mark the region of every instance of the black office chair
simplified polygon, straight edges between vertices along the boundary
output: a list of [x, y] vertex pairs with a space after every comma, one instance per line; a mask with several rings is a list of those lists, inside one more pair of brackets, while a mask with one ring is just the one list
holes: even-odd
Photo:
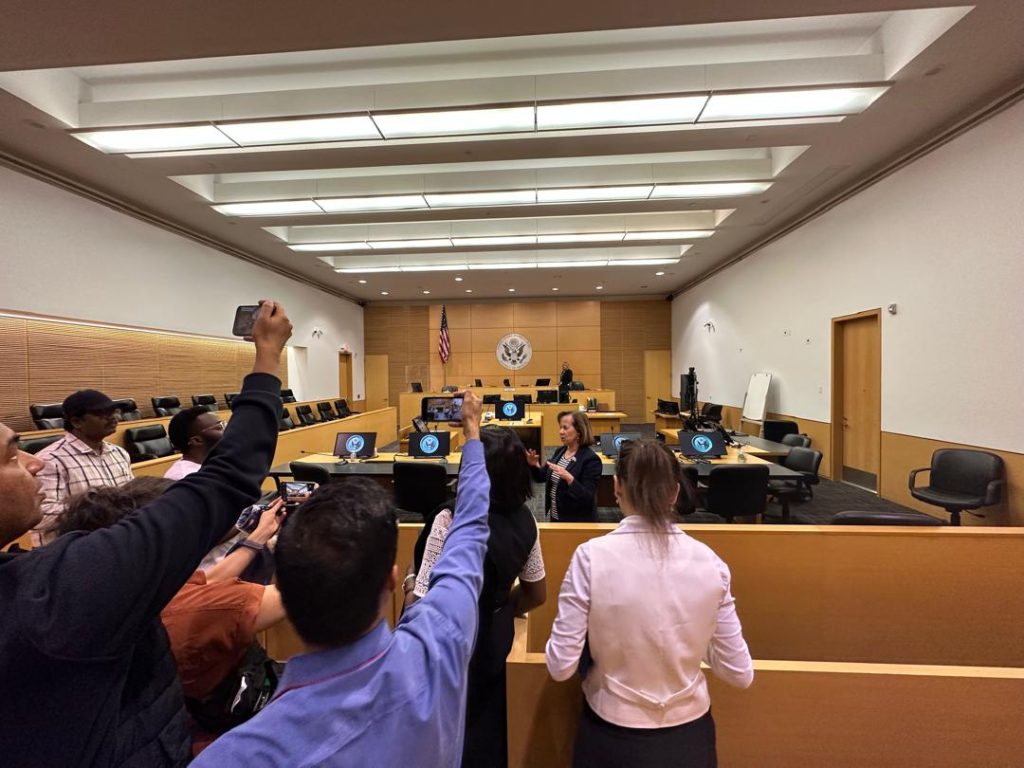
[[34, 455], [48, 446], [61, 439], [64, 435], [53, 435], [41, 437], [23, 439], [19, 441], [19, 449], [27, 453]]
[[355, 415], [362, 412], [353, 411], [349, 406], [346, 399], [339, 399], [334, 401], [336, 409], [340, 417], [344, 418], [348, 416]]
[[799, 433], [799, 427], [797, 423], [793, 421], [783, 420], [765, 420], [763, 423], [763, 439], [774, 442], [781, 442], [786, 435]]
[[813, 498], [813, 486], [821, 483], [818, 473], [823, 456], [822, 452], [795, 445], [781, 463], [786, 468], [801, 473], [800, 478], [780, 478], [769, 481], [769, 494], [781, 504], [783, 521], [789, 521], [789, 505], [791, 501]]
[[289, 463], [289, 471], [296, 482], [314, 482], [320, 485], [324, 485], [330, 483], [331, 479], [330, 473], [324, 466], [315, 464], [294, 461]]
[[193, 406], [204, 406], [209, 412], [215, 412], [218, 410], [215, 396], [211, 394], [202, 394], [198, 395], [192, 395], [191, 398]]
[[499, 404], [502, 400], [501, 394], [485, 394], [482, 398], [482, 404], [487, 405], [495, 405]]
[[138, 408], [135, 400], [130, 398], [114, 399], [113, 401], [117, 409], [116, 415], [119, 422], [143, 420], [143, 416], [141, 412]]
[[743, 464], [733, 465], [726, 464], [713, 466], [705, 479], [707, 487], [706, 496], [706, 511], [720, 516], [732, 523], [735, 517], [753, 517], [764, 513], [767, 501], [769, 470], [767, 464]]
[[410, 382], [411, 390], [414, 393], [422, 393], [423, 391], [422, 383], [417, 381], [417, 382]]
[[230, 392], [224, 394], [225, 402], [229, 410], [233, 410], [233, 402], [240, 393], [238, 392]]
[[286, 431], [295, 428], [295, 425], [291, 418], [290, 414], [287, 408], [282, 408], [282, 415], [279, 421], [279, 431]]
[[48, 404], [32, 404], [29, 408], [32, 419], [38, 429], [56, 429], [63, 428], [64, 424], [62, 403], [50, 403]]
[[680, 491], [677, 500], [677, 513], [681, 516], [692, 515], [702, 506], [698, 492], [699, 474], [696, 466], [688, 465], [681, 467]]
[[326, 401], [316, 403], [316, 407], [319, 414], [319, 420], [321, 423], [335, 420], [339, 418], [339, 417], [334, 411], [330, 403]]
[[834, 525], [875, 525], [898, 526], [944, 526], [945, 522], [924, 513], [907, 511], [843, 511], [835, 514], [831, 522]]
[[526, 394], [515, 394], [513, 397], [514, 402], [524, 404], [532, 404], [533, 400], [532, 395]]
[[702, 407], [701, 414], [700, 414], [703, 419], [716, 423], [720, 423], [722, 419], [723, 406], [719, 404], [715, 404], [706, 402]]
[[484, 386], [481, 379], [475, 377], [474, 382], [474, 386], [477, 387], [482, 387]]
[[400, 461], [393, 464], [393, 475], [395, 504], [399, 509], [418, 514], [424, 519], [434, 509], [451, 496], [446, 469], [442, 464], [408, 461]]
[[285, 403], [296, 403], [296, 398], [291, 389], [283, 389], [279, 392], [281, 393], [282, 401]]
[[156, 417], [165, 417], [172, 416], [180, 412], [182, 409], [179, 399], [174, 396], [159, 396], [150, 398]]
[[784, 435], [780, 443], [792, 447], [810, 448], [812, 441], [808, 435], [791, 433]]
[[169, 439], [164, 425], [160, 423], [126, 429], [124, 433], [124, 441], [125, 447], [133, 463], [169, 456], [176, 453]]
[[[930, 467], [915, 469], [910, 472], [908, 484], [912, 496], [920, 501], [943, 508], [951, 515], [950, 525], [960, 526], [960, 513], [977, 509], [999, 503], [1005, 483], [1005, 468], [1003, 459], [995, 454], [984, 451], [964, 449], [938, 449], [933, 454]], [[914, 485], [917, 474], [930, 471], [929, 485], [920, 487]]]
[[558, 402], [558, 394], [557, 390], [551, 389], [549, 390], [538, 390], [537, 395], [537, 402], [540, 404], [552, 404]]
[[309, 426], [317, 423], [316, 417], [313, 415], [311, 407], [308, 404], [296, 405], [296, 418], [301, 426]]

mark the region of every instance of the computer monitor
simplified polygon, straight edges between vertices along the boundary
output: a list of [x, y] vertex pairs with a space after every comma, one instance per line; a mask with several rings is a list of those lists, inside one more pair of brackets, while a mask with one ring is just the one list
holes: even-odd
[[526, 394], [515, 394], [512, 399], [516, 402], [526, 404], [532, 404], [533, 400], [532, 395]]
[[537, 387], [545, 386], [545, 387], [550, 385], [551, 379], [549, 378], [537, 378], [535, 384]]
[[681, 430], [679, 434], [679, 447], [682, 454], [690, 458], [706, 458], [719, 457], [725, 455], [727, 451], [724, 439], [720, 432], [700, 432]]
[[485, 394], [482, 398], [482, 403], [485, 405], [498, 405], [501, 401], [501, 394]]
[[483, 387], [482, 379], [476, 378], [474, 380], [474, 386], [477, 387]]
[[447, 456], [450, 451], [450, 433], [446, 430], [436, 432], [414, 433], [409, 435], [409, 454], [416, 458], [442, 458]]
[[519, 421], [523, 419], [525, 414], [525, 403], [514, 401], [501, 401], [496, 408], [496, 416], [499, 420], [512, 421]]
[[375, 455], [376, 432], [338, 432], [334, 449], [334, 455], [338, 457], [350, 457], [354, 454], [357, 458], [369, 458]]
[[558, 403], [558, 391], [552, 389], [550, 390], [538, 390], [537, 395], [537, 403]]
[[668, 415], [679, 415], [679, 405], [677, 402], [670, 400], [664, 400], [659, 398], [657, 401], [657, 412]]
[[411, 382], [411, 391], [414, 393], [419, 393], [423, 392], [423, 388], [421, 382]]
[[622, 444], [626, 442], [640, 440], [642, 437], [641, 433], [633, 432], [621, 432], [619, 433], [604, 433], [599, 436], [601, 451], [607, 456], [614, 457], [619, 454]]

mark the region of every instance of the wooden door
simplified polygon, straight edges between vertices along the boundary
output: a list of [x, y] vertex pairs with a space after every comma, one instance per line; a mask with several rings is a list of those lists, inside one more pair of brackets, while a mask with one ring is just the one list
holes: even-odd
[[353, 391], [352, 380], [352, 355], [349, 353], [339, 353], [339, 398], [348, 400], [352, 400]]
[[658, 399], [673, 399], [671, 393], [672, 388], [671, 375], [671, 350], [644, 350], [644, 385], [645, 391], [644, 422], [653, 423], [655, 419], [653, 413], [656, 409]]
[[876, 310], [846, 318], [837, 318], [834, 322], [833, 381], [833, 448], [839, 479], [875, 491], [879, 488], [878, 478], [880, 466], [880, 387], [881, 383], [880, 328], [880, 313]]
[[366, 410], [372, 410], [390, 406], [389, 397], [389, 355], [374, 354], [365, 356], [364, 361], [366, 388]]

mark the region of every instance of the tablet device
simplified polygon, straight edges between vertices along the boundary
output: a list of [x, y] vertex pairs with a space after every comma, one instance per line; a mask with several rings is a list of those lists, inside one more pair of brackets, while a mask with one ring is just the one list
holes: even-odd
[[719, 432], [700, 432], [681, 430], [679, 434], [679, 447], [682, 454], [690, 458], [708, 458], [724, 456], [727, 452], [724, 439]]
[[346, 458], [354, 455], [359, 458], [369, 458], [375, 455], [376, 432], [338, 432], [334, 449], [334, 455], [341, 458]]
[[409, 454], [416, 458], [445, 458], [450, 451], [450, 433], [446, 431], [415, 433], [409, 435]]
[[525, 403], [514, 401], [502, 401], [495, 406], [496, 417], [500, 420], [513, 421], [518, 421], [523, 420], [525, 413]]

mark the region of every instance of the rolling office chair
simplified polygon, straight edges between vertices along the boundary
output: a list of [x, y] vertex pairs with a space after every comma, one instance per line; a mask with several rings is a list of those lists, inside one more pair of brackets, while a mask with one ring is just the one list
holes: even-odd
[[834, 525], [876, 525], [899, 526], [945, 526], [944, 522], [934, 517], [920, 512], [884, 511], [843, 511], [835, 514], [831, 522]]
[[289, 464], [289, 471], [296, 482], [314, 482], [320, 485], [330, 484], [331, 480], [330, 472], [324, 467], [320, 465], [296, 461]]
[[822, 452], [799, 446], [794, 446], [782, 461], [782, 466], [801, 473], [801, 477], [793, 479], [778, 479], [769, 481], [769, 494], [782, 505], [782, 521], [790, 521], [789, 506], [790, 501], [813, 497], [813, 485], [817, 485], [820, 481], [818, 473], [823, 456]]
[[774, 442], [780, 442], [787, 434], [799, 434], [799, 427], [797, 423], [793, 421], [783, 420], [765, 420], [763, 423], [763, 439]]
[[319, 421], [322, 423], [338, 419], [339, 417], [334, 411], [330, 403], [326, 401], [316, 403], [316, 407], [319, 414]]
[[[950, 524], [957, 527], [961, 524], [960, 513], [999, 503], [1005, 483], [1005, 468], [1003, 459], [997, 455], [986, 451], [963, 449], [938, 449], [933, 454], [930, 467], [915, 469], [910, 472], [908, 484], [912, 496], [925, 503], [941, 507], [951, 514]], [[930, 471], [928, 486], [915, 486], [917, 474]]]
[[124, 443], [132, 463], [150, 460], [172, 455], [175, 451], [169, 439], [164, 424], [151, 424], [145, 426], [126, 429], [124, 433]]
[[428, 514], [451, 496], [446, 469], [442, 464], [424, 462], [400, 461], [393, 465], [393, 474], [395, 505], [400, 509], [420, 515], [425, 520]]
[[512, 387], [510, 379], [506, 378], [504, 379], [503, 380], [503, 386], [506, 387]]
[[114, 399], [113, 402], [117, 408], [116, 415], [119, 422], [142, 420], [143, 416], [141, 412], [137, 407], [136, 401], [130, 398]]
[[699, 472], [696, 466], [686, 465], [681, 468], [683, 478], [680, 483], [680, 489], [677, 501], [676, 510], [678, 515], [683, 516], [694, 514], [702, 506], [698, 493]]
[[293, 393], [292, 389], [282, 389], [281, 392], [282, 401], [285, 403], [296, 403], [296, 398]]
[[361, 413], [350, 409], [346, 399], [339, 399], [334, 401], [335, 407], [338, 413], [339, 417], [343, 418], [349, 416]]
[[550, 404], [558, 402], [558, 391], [553, 389], [548, 389], [546, 390], [538, 390], [537, 395], [537, 403], [543, 403]]
[[225, 398], [225, 402], [229, 410], [233, 410], [233, 402], [236, 397], [241, 393], [237, 392], [231, 392], [229, 393], [225, 393], [224, 398]]
[[301, 426], [307, 426], [312, 425], [317, 423], [316, 417], [313, 415], [311, 407], [306, 404], [296, 406], [296, 418]]
[[19, 441], [19, 449], [27, 453], [34, 455], [48, 446], [61, 439], [64, 435], [53, 435], [49, 436], [23, 439]]
[[812, 441], [808, 435], [791, 433], [783, 436], [781, 443], [782, 444], [792, 447], [810, 448]]
[[282, 408], [282, 415], [279, 421], [279, 431], [286, 431], [295, 428], [295, 425], [291, 418], [290, 414], [287, 408]]
[[723, 405], [705, 402], [702, 407], [701, 413], [701, 417], [706, 420], [717, 424], [721, 424]]
[[735, 517], [763, 515], [767, 502], [769, 467], [765, 464], [744, 464], [732, 465], [727, 464], [713, 466], [705, 479], [707, 485], [706, 502], [706, 511], [724, 518], [731, 523]]
[[204, 406], [209, 412], [215, 412], [218, 410], [215, 396], [211, 394], [202, 394], [198, 395], [192, 395], [191, 399], [194, 406]]
[[46, 404], [34, 404], [29, 406], [30, 414], [35, 424], [38, 429], [56, 429], [63, 428], [64, 424], [62, 403], [50, 403]]
[[180, 412], [182, 409], [179, 399], [174, 396], [159, 396], [150, 398], [154, 412], [157, 417], [165, 417], [172, 416]]
[[482, 387], [484, 386], [482, 380], [478, 378], [474, 378], [474, 386], [477, 387]]

